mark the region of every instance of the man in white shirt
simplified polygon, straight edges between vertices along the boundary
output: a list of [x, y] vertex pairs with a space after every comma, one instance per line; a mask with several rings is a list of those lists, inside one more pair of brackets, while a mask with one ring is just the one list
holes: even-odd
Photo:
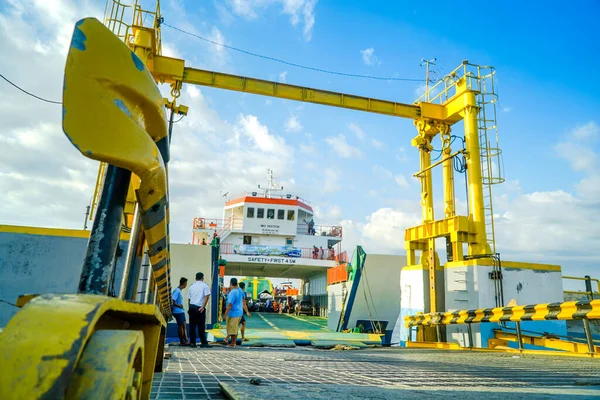
[[206, 331], [205, 327], [206, 321], [206, 306], [210, 297], [210, 290], [208, 285], [203, 281], [204, 275], [201, 271], [196, 274], [196, 281], [188, 290], [189, 317], [190, 337], [191, 347], [196, 347], [196, 329], [197, 327], [200, 338], [200, 347], [206, 348], [209, 347], [206, 337]]

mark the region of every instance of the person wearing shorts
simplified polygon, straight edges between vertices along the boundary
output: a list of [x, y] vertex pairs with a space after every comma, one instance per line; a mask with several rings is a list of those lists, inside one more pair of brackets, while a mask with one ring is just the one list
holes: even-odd
[[231, 278], [230, 283], [230, 290], [227, 299], [227, 307], [224, 316], [226, 320], [227, 334], [231, 339], [231, 343], [227, 346], [235, 349], [240, 321], [244, 311], [244, 303], [243, 303], [245, 295], [243, 291], [238, 286], [237, 278]]
[[188, 279], [184, 277], [181, 277], [179, 286], [174, 290], [172, 297], [173, 307], [173, 315], [177, 323], [178, 327], [178, 334], [180, 341], [180, 346], [189, 346], [190, 344], [187, 338], [186, 329], [186, 322], [185, 311], [183, 308], [183, 299], [182, 290], [186, 288], [187, 286]]

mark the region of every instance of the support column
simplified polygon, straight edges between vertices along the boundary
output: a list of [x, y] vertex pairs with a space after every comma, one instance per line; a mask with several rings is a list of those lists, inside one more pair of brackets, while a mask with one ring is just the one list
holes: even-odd
[[443, 147], [442, 152], [443, 161], [442, 165], [444, 200], [444, 217], [447, 218], [455, 216], [455, 204], [454, 181], [454, 177], [453, 158], [449, 157], [451, 153], [450, 141], [450, 127], [446, 125], [443, 125], [441, 131]]
[[464, 110], [464, 121], [467, 170], [468, 188], [470, 209], [469, 210], [469, 218], [474, 225], [476, 232], [476, 243], [469, 243], [469, 255], [473, 255], [490, 254], [490, 250], [486, 240], [486, 233], [482, 178], [481, 167], [481, 159], [479, 141], [479, 135], [477, 122], [478, 110], [475, 93], [469, 92], [464, 94], [466, 106]]

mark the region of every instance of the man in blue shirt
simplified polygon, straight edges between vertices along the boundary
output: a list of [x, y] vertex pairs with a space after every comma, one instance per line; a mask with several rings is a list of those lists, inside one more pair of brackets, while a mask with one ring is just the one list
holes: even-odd
[[172, 301], [173, 303], [173, 315], [177, 323], [178, 327], [178, 334], [180, 341], [180, 346], [186, 346], [191, 345], [187, 338], [186, 329], [186, 323], [185, 312], [183, 308], [183, 299], [182, 290], [186, 288], [188, 279], [184, 277], [181, 277], [179, 286], [173, 291]]
[[235, 349], [238, 333], [238, 329], [240, 321], [244, 311], [243, 307], [243, 303], [245, 296], [244, 292], [238, 287], [238, 283], [236, 278], [231, 278], [230, 283], [230, 291], [227, 297], [227, 307], [223, 317], [226, 319], [227, 330], [227, 334], [231, 339], [231, 343], [227, 346]]

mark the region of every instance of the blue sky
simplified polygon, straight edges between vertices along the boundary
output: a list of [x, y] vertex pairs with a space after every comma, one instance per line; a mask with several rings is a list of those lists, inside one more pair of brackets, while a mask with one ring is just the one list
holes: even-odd
[[[600, 85], [594, 75], [600, 56], [597, 26], [600, 10], [598, 1], [581, 1], [569, 8], [559, 1], [523, 2], [518, 6], [488, 3], [477, 8], [432, 1], [426, 2], [279, 0], [187, 1], [162, 1], [165, 22], [218, 42], [300, 64], [347, 73], [424, 79], [425, 69], [419, 65], [421, 58], [437, 58], [436, 73], [441, 77], [466, 59], [473, 63], [496, 66], [500, 97], [498, 121], [507, 182], [496, 188], [499, 250], [506, 258], [562, 264], [573, 273], [599, 274], [593, 267], [600, 259], [596, 249], [600, 246], [599, 163]], [[362, 243], [369, 253], [403, 253], [403, 230], [420, 219], [418, 182], [411, 176], [418, 170], [417, 152], [409, 144], [416, 131], [410, 120], [203, 88], [185, 88], [181, 101], [190, 106], [190, 115], [175, 127], [172, 170], [173, 240], [188, 242], [193, 216], [220, 217], [221, 191], [238, 192], [263, 182], [267, 167], [274, 168], [286, 188], [312, 201], [318, 211], [318, 223], [344, 225], [348, 247]], [[12, 196], [0, 209], [5, 222], [79, 227], [83, 210], [95, 178], [95, 163], [83, 161], [66, 145], [58, 148], [66, 157], [58, 163], [44, 145], [60, 122], [58, 112], [21, 96], [21, 110], [4, 101], [5, 145], [15, 146], [12, 151], [33, 157], [27, 181], [19, 178], [18, 160], [7, 160], [1, 165], [0, 185]], [[15, 56], [0, 60], [1, 72], [32, 91], [59, 100], [64, 58], [73, 21], [86, 15], [102, 16], [104, 1], [47, 1], [10, 0], [0, 3], [2, 51]], [[420, 83], [350, 78], [304, 70], [226, 50], [165, 27], [162, 31], [166, 54], [184, 58], [189, 66], [409, 103], [416, 99]], [[60, 194], [66, 187], [75, 191], [67, 206]], [[458, 200], [464, 202], [464, 186], [457, 185]], [[44, 174], [56, 167], [52, 180], [44, 179]], [[14, 112], [29, 112], [17, 119]], [[463, 133], [458, 125], [453, 133]]]

